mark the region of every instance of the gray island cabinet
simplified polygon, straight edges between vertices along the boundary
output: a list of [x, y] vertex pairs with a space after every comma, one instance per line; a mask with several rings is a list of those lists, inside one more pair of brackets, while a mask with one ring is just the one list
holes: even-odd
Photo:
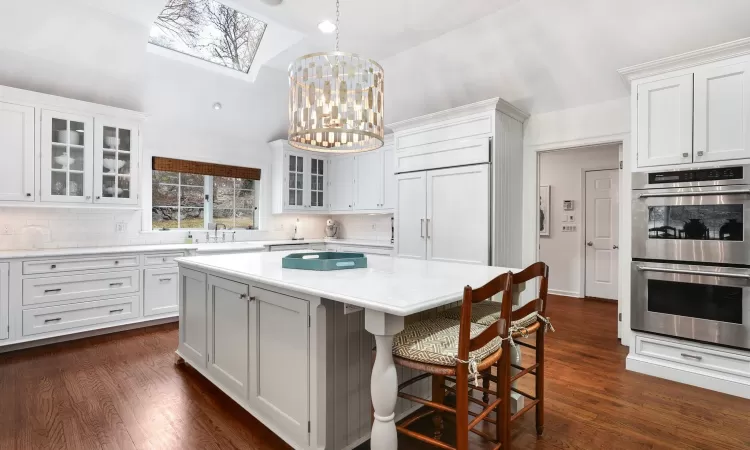
[[[397, 448], [395, 422], [418, 408], [419, 404], [396, 398], [397, 381], [417, 375], [416, 371], [394, 366], [390, 350], [393, 337], [407, 322], [431, 315], [460, 301], [463, 285], [479, 286], [509, 269], [503, 268], [368, 255], [368, 268], [328, 272], [281, 269], [281, 259], [286, 252], [235, 254], [179, 258], [179, 357], [214, 384], [295, 449], [344, 450], [354, 448], [372, 436], [371, 449], [381, 450]], [[409, 386], [412, 394], [430, 398], [430, 380], [426, 379]], [[389, 351], [379, 352], [374, 362], [372, 351], [376, 343]], [[371, 412], [374, 404], [375, 420], [371, 428]]]

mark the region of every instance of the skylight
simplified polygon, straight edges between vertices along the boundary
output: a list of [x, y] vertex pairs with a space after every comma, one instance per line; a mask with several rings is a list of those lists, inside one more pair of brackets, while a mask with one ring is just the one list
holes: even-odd
[[248, 73], [267, 26], [266, 23], [213, 0], [168, 0], [166, 5], [152, 26], [149, 43], [235, 70]]

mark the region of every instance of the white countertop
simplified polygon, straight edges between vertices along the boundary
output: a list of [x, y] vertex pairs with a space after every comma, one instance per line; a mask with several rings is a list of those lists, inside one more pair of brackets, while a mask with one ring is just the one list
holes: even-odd
[[180, 266], [262, 283], [392, 314], [404, 316], [441, 306], [461, 299], [464, 286], [480, 287], [500, 274], [507, 272], [508, 268], [399, 258], [375, 255], [367, 255], [368, 268], [323, 272], [281, 268], [281, 258], [291, 252], [265, 252], [177, 258]]
[[244, 250], [253, 251], [263, 250], [266, 246], [298, 244], [330, 243], [376, 247], [394, 248], [389, 242], [377, 241], [314, 238], [316, 239], [292, 240], [240, 241], [236, 242], [185, 244], [161, 244], [118, 246], [59, 248], [55, 249], [36, 249], [0, 251], [0, 259], [37, 258], [110, 254], [154, 252], [163, 252], [187, 250], [195, 250], [199, 253], [203, 251], [240, 251]]

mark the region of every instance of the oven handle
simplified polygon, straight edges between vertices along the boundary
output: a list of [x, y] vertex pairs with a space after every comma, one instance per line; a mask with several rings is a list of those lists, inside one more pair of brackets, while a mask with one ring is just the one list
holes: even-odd
[[652, 193], [645, 193], [639, 194], [639, 198], [662, 197], [671, 197], [694, 196], [722, 195], [739, 195], [750, 194], [750, 189], [741, 189], [743, 190], [720, 191], [704, 191], [682, 192], [674, 192]]
[[637, 266], [638, 270], [643, 271], [651, 271], [669, 273], [683, 274], [705, 276], [711, 276], [731, 278], [745, 279], [750, 280], [750, 275], [746, 274], [726, 273], [720, 273], [704, 271], [698, 271], [682, 269], [674, 269], [654, 267], [644, 266]]

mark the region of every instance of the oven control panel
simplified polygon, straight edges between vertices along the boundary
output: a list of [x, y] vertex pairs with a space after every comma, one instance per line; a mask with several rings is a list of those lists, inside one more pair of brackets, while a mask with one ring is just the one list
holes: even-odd
[[693, 182], [743, 179], [743, 166], [737, 166], [735, 167], [728, 167], [664, 172], [656, 172], [648, 174], [648, 184], [681, 183], [688, 183]]

